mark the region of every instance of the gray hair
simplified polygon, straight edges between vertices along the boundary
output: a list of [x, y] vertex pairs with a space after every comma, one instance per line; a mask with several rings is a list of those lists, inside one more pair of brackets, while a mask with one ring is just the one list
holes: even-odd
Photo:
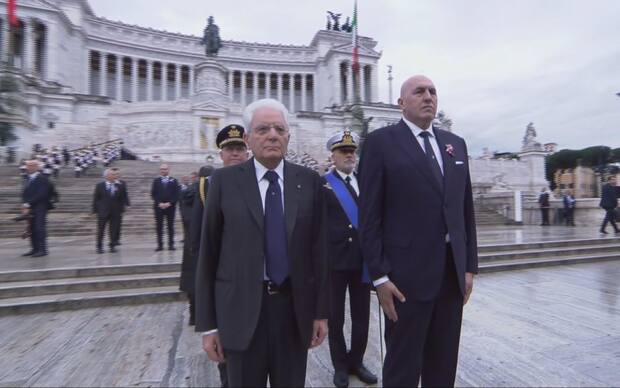
[[243, 112], [243, 120], [246, 132], [248, 134], [252, 131], [251, 124], [255, 111], [256, 111], [262, 108], [270, 108], [274, 109], [278, 111], [282, 114], [285, 124], [287, 128], [289, 127], [288, 118], [289, 113], [287, 108], [279, 101], [274, 99], [268, 98], [257, 100], [246, 106]]
[[103, 178], [107, 178], [108, 175], [113, 172], [114, 169], [110, 168], [106, 168], [103, 173]]

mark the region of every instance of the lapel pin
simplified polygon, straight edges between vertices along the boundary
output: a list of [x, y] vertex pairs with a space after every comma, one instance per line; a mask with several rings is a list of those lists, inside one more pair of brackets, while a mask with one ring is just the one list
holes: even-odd
[[298, 184], [297, 187], [299, 189], [301, 189], [301, 185]]

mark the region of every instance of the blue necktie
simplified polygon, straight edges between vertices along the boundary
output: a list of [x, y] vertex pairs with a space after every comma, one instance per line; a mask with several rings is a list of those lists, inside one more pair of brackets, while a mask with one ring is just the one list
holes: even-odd
[[269, 185], [265, 197], [264, 230], [264, 235], [266, 266], [266, 272], [269, 279], [273, 282], [279, 285], [285, 281], [289, 273], [289, 265], [287, 255], [287, 244], [285, 218], [282, 203], [282, 195], [280, 186], [278, 182], [278, 176], [275, 171], [271, 170], [265, 173], [264, 178], [269, 181]]
[[424, 138], [424, 145], [426, 157], [433, 174], [438, 182], [440, 188], [443, 192], [444, 185], [443, 176], [440, 167], [433, 150], [430, 141], [430, 133], [427, 131], [423, 131], [419, 134]]

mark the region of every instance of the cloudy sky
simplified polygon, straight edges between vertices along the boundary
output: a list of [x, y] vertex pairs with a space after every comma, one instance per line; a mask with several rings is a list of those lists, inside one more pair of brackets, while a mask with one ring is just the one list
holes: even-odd
[[[483, 147], [503, 151], [518, 150], [526, 126], [530, 121], [535, 124], [540, 142], [557, 142], [560, 148], [579, 148], [599, 144], [620, 147], [620, 98], [615, 95], [620, 89], [620, 0], [475, 0], [416, 1], [408, 0], [358, 0], [360, 34], [374, 38], [383, 54], [380, 63], [380, 99], [388, 101], [387, 65], [394, 65], [394, 91], [410, 75], [422, 73], [432, 78], [438, 89], [440, 106], [454, 121], [453, 130], [466, 138], [473, 153], [480, 153]], [[223, 39], [290, 44], [308, 44], [317, 30], [325, 27], [325, 10], [331, 10], [348, 15], [352, 14], [353, 0], [315, 0], [311, 1], [255, 0], [218, 1], [212, 0], [89, 0], [95, 14], [114, 20], [186, 34], [201, 35], [207, 16], [214, 15]]]

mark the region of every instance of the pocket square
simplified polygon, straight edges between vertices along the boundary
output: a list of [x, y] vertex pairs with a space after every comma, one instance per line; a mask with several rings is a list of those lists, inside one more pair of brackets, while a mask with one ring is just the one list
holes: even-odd
[[455, 164], [457, 165], [461, 165], [465, 162], [461, 161], [455, 161]]

